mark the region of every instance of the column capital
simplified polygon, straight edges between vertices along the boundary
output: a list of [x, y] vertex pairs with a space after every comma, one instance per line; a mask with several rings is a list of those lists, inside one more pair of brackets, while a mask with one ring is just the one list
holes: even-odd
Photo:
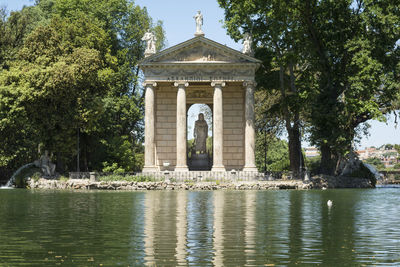
[[213, 81], [212, 83], [211, 81], [211, 86], [214, 87], [220, 86], [221, 87], [225, 87], [226, 83], [223, 81]]
[[248, 86], [256, 87], [257, 83], [254, 81], [249, 81], [251, 80], [247, 81], [244, 81], [243, 84], [244, 87], [250, 87]]
[[157, 86], [157, 82], [153, 81], [144, 81], [143, 84], [144, 87], [150, 86], [155, 87]]
[[185, 81], [176, 81], [175, 83], [174, 81], [174, 86], [177, 87], [182, 87], [182, 86], [184, 87], [188, 87], [189, 85], [189, 83]]

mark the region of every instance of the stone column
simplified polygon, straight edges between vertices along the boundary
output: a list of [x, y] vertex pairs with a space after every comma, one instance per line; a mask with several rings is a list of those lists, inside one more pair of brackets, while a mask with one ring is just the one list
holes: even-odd
[[210, 86], [214, 87], [213, 106], [213, 162], [212, 171], [225, 171], [225, 168], [223, 164], [223, 94], [222, 89], [225, 85], [225, 82], [212, 82]]
[[153, 172], [157, 171], [157, 167], [155, 165], [155, 95], [154, 88], [158, 84], [155, 82], [148, 82], [147, 80], [144, 84], [145, 88], [145, 145], [145, 160], [144, 165], [143, 172]]
[[176, 145], [177, 153], [176, 158], [177, 158], [175, 170], [177, 172], [184, 172], [188, 171], [187, 160], [187, 133], [186, 135], [187, 130], [186, 109], [186, 88], [189, 84], [186, 82], [175, 82], [173, 86], [178, 87], [177, 96], [177, 106], [176, 129]]
[[243, 84], [246, 90], [245, 103], [245, 123], [246, 121], [245, 130], [245, 163], [243, 171], [250, 172], [256, 172], [258, 171], [255, 164], [255, 138], [254, 109], [254, 92], [256, 83], [253, 81], [248, 81]]

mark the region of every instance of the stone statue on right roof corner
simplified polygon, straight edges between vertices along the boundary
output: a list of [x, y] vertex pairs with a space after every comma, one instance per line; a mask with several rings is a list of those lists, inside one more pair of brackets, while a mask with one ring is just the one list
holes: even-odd
[[252, 44], [253, 42], [251, 34], [247, 33], [245, 33], [243, 37], [243, 46], [242, 53], [243, 53], [247, 55], [252, 56], [253, 54]]

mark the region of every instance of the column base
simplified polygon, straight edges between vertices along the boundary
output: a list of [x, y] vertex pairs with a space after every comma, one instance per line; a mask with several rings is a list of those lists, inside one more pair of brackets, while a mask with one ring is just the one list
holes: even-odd
[[174, 170], [176, 172], [188, 172], [189, 170], [187, 166], [176, 166]]
[[251, 172], [255, 173], [257, 172], [258, 174], [258, 170], [256, 166], [244, 166], [243, 170], [241, 171], [246, 172]]
[[142, 170], [142, 173], [147, 173], [158, 172], [159, 170], [160, 169], [156, 166], [144, 166]]
[[213, 172], [225, 172], [226, 170], [224, 166], [213, 166], [211, 170]]

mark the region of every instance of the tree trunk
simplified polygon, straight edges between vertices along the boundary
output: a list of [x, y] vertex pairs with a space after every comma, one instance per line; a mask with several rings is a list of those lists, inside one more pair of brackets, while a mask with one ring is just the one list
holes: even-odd
[[64, 173], [65, 169], [65, 166], [64, 161], [62, 157], [62, 154], [60, 152], [56, 152], [56, 171], [59, 173]]
[[[299, 111], [297, 110], [290, 112], [287, 106], [285, 106], [283, 111], [284, 115], [285, 123], [288, 134], [290, 169], [292, 173], [294, 178], [301, 178], [301, 156], [301, 147], [300, 130], [300, 126]], [[280, 87], [281, 93], [284, 98], [287, 97], [285, 92], [284, 69], [283, 65], [281, 63], [279, 74], [280, 83]], [[293, 93], [298, 93], [295, 85], [295, 79], [293, 69], [293, 64], [289, 64], [290, 78], [290, 91]], [[293, 121], [293, 126], [291, 125]]]
[[88, 172], [88, 151], [87, 153], [88, 147], [88, 137], [86, 133], [83, 133], [82, 136], [82, 153], [83, 167], [85, 172]]
[[267, 131], [265, 127], [264, 132], [264, 137], [263, 135], [264, 139], [264, 173], [268, 172], [267, 171], [267, 154], [268, 150], [267, 137], [266, 139], [267, 135]]
[[334, 174], [335, 168], [335, 163], [332, 157], [332, 152], [328, 144], [322, 144], [320, 148], [321, 152], [321, 159], [320, 170], [321, 174], [332, 175]]
[[[286, 108], [286, 126], [288, 134], [290, 168], [293, 174], [293, 178], [302, 179], [302, 167], [304, 166], [304, 162], [302, 160], [301, 142], [300, 121], [300, 117], [298, 108], [295, 108], [292, 112], [293, 122], [290, 121], [291, 117], [289, 112]], [[297, 88], [296, 88], [294, 72], [292, 63], [289, 64], [290, 80], [290, 89], [292, 93], [297, 94]]]
[[301, 171], [303, 164], [302, 159], [301, 146], [300, 135], [299, 124], [297, 121], [292, 127], [288, 128], [287, 127], [288, 134], [289, 144], [289, 152], [290, 168], [293, 174], [294, 179], [295, 178], [301, 178]]

